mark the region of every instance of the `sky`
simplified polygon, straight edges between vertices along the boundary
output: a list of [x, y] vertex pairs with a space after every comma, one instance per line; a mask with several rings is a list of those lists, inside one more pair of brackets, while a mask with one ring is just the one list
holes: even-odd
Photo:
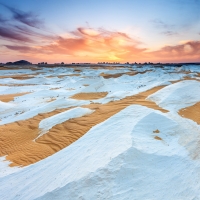
[[200, 0], [100, 0], [16, 0], [0, 0], [0, 62], [4, 63], [10, 61], [22, 60], [27, 60], [33, 63], [44, 62], [53, 63], [90, 62], [94, 63], [99, 62], [162, 62], [166, 63], [179, 62], [200, 62]]

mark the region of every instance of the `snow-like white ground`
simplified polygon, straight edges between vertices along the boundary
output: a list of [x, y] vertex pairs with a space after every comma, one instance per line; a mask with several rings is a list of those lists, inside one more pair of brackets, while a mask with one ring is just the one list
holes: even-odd
[[[92, 199], [137, 200], [200, 200], [200, 158], [199, 154], [200, 134], [200, 127], [197, 123], [178, 115], [177, 110], [192, 105], [200, 101], [200, 82], [193, 80], [184, 80], [171, 85], [170, 81], [182, 80], [185, 76], [194, 77], [200, 70], [195, 66], [170, 67], [156, 68], [152, 66], [138, 67], [134, 64], [131, 68], [140, 73], [134, 76], [125, 75], [115, 78], [105, 79], [99, 76], [100, 73], [114, 73], [129, 72], [130, 68], [124, 69], [112, 70], [101, 69], [97, 70], [86, 68], [81, 69], [80, 76], [68, 76], [60, 78], [48, 78], [48, 76], [64, 75], [77, 73], [71, 68], [45, 68], [41, 70], [42, 74], [38, 75], [34, 78], [19, 81], [24, 84], [34, 84], [38, 86], [14, 86], [19, 80], [12, 80], [0, 79], [1, 84], [9, 84], [9, 86], [0, 86], [0, 94], [10, 94], [20, 92], [32, 92], [19, 97], [8, 103], [0, 102], [0, 125], [30, 118], [42, 112], [48, 112], [60, 108], [77, 107], [45, 119], [40, 122], [41, 134], [45, 133], [53, 126], [69, 119], [81, 116], [94, 111], [79, 106], [89, 104], [93, 102], [104, 103], [121, 99], [127, 96], [133, 95], [160, 85], [167, 85], [162, 89], [146, 98], [151, 100], [170, 112], [164, 113], [139, 105], [128, 106], [123, 110], [89, 130], [84, 136], [66, 148], [36, 163], [23, 168], [16, 167], [12, 168], [8, 167], [8, 161], [4, 161], [4, 156], [0, 160], [0, 199], [6, 200], [13, 199], [36, 199], [41, 200], [62, 199], [76, 200], [81, 199], [88, 200]], [[97, 100], [79, 100], [69, 99], [73, 95], [82, 92], [108, 92], [108, 96]], [[15, 72], [6, 70], [5, 74], [0, 71], [1, 75], [20, 73], [29, 75], [30, 71], [20, 69]], [[51, 98], [55, 101], [48, 102]], [[154, 132], [159, 129], [159, 133]]]
[[[200, 199], [200, 194], [199, 192], [200, 184], [199, 180], [200, 160], [193, 160], [187, 147], [193, 145], [197, 151], [196, 137], [199, 133], [200, 127], [194, 123], [184, 127], [179, 122], [187, 121], [179, 116], [171, 117], [170, 114], [166, 114], [138, 105], [128, 107], [104, 122], [94, 127], [85, 135], [77, 141], [68, 147], [45, 159], [8, 176], [1, 177], [1, 184], [0, 189], [1, 199], [167, 199]], [[156, 140], [154, 137], [159, 134], [153, 133], [156, 129], [160, 130], [159, 136], [163, 140]], [[190, 133], [190, 140], [186, 139]], [[191, 127], [194, 132], [191, 134]]]
[[164, 108], [168, 110], [173, 110], [177, 111], [183, 108], [191, 106], [200, 101], [200, 82], [193, 80], [186, 80], [184, 81], [178, 82], [178, 83], [167, 86], [164, 88], [151, 95], [146, 99], [150, 100], [155, 101], [159, 106]]
[[[88, 68], [81, 68], [80, 76], [66, 76], [59, 78], [56, 76], [63, 75], [78, 74], [71, 68], [44, 68], [38, 72], [41, 72], [33, 78], [24, 80], [20, 80], [9, 78], [4, 78], [0, 79], [0, 84], [8, 84], [5, 86], [0, 86], [0, 94], [12, 94], [26, 92], [30, 92], [30, 94], [22, 95], [24, 96], [15, 97], [14, 101], [6, 103], [0, 102], [0, 125], [30, 118], [35, 116], [40, 113], [51, 111], [60, 108], [67, 108], [73, 106], [78, 106], [90, 104], [91, 102], [98, 103], [107, 103], [114, 100], [118, 100], [128, 96], [134, 95], [160, 85], [167, 85], [171, 83], [168, 81], [174, 81], [183, 79], [187, 74], [181, 72], [177, 73], [177, 68], [171, 68], [170, 70], [159, 68], [155, 68], [151, 66], [141, 67], [132, 66], [132, 68], [114, 70], [102, 69], [96, 70]], [[101, 99], [88, 101], [80, 101], [69, 99], [69, 97], [82, 92], [108, 92], [107, 96]], [[98, 75], [103, 72], [109, 74], [130, 72], [128, 71], [133, 70], [137, 72], [144, 72], [148, 70], [146, 73], [139, 73], [134, 76], [124, 75], [120, 77], [116, 78], [105, 79]], [[1, 75], [26, 74], [31, 73], [30, 70], [24, 69], [20, 69], [18, 70], [1, 70]], [[17, 84], [26, 84], [21, 87]], [[53, 99], [55, 100], [52, 102], [48, 102]], [[33, 74], [36, 74], [34, 70]], [[54, 76], [50, 78], [49, 76]]]

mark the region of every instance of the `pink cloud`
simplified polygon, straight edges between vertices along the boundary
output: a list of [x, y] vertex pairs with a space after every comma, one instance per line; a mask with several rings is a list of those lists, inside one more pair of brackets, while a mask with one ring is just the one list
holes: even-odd
[[146, 52], [146, 48], [140, 47], [143, 45], [142, 41], [132, 38], [127, 34], [122, 32], [114, 31], [110, 31], [103, 29], [96, 29], [79, 27], [74, 31], [67, 34], [69, 36], [47, 37], [47, 41], [48, 41], [46, 45], [31, 45], [27, 46], [11, 45], [5, 45], [9, 50], [16, 51], [22, 55], [28, 55], [30, 58], [32, 54], [37, 61], [39, 61], [44, 58], [47, 60], [51, 60], [69, 62], [81, 62], [87, 61], [91, 62], [104, 61], [117, 61], [122, 62], [126, 61], [135, 62], [149, 62], [147, 61], [156, 62], [175, 62], [200, 61], [200, 41], [188, 41], [182, 44], [174, 46], [166, 46], [157, 51], [150, 52]]

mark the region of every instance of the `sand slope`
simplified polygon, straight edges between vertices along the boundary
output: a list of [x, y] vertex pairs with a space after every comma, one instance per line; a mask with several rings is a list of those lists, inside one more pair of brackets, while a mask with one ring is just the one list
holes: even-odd
[[[190, 131], [190, 127], [183, 127], [178, 123], [180, 116], [177, 121], [170, 117], [170, 115], [140, 106], [134, 105], [128, 107], [102, 123], [92, 128], [89, 132], [76, 142], [59, 152], [35, 164], [1, 179], [0, 194], [2, 199], [65, 199], [69, 197], [72, 199], [122, 199], [180, 199], [186, 199], [199, 198], [199, 175], [198, 171], [200, 162], [192, 160], [188, 158], [188, 152], [184, 145], [180, 145], [178, 141], [179, 138], [183, 139]], [[156, 133], [152, 132], [158, 128], [160, 131], [159, 136], [162, 140], [154, 139]], [[196, 139], [192, 136], [190, 143]]]
[[[199, 108], [200, 96], [200, 67], [191, 65], [175, 66], [132, 65], [122, 66], [107, 66], [102, 67], [98, 66], [88, 67], [44, 67], [39, 70], [36, 66], [31, 69], [16, 68], [11, 70], [8, 68], [0, 70], [0, 95], [8, 101], [15, 96], [12, 102], [0, 102], [0, 199], [70, 199], [74, 200], [79, 199], [151, 199], [155, 200], [168, 199], [200, 199], [200, 189], [199, 178], [200, 158], [199, 154], [200, 144]], [[21, 97], [15, 95], [24, 93]]]
[[[2, 145], [1, 150], [1, 156], [8, 155], [6, 158], [14, 163], [10, 166], [20, 165], [25, 166], [36, 162], [64, 148], [74, 142], [82, 136], [94, 126], [103, 121], [130, 105], [135, 104], [145, 105], [145, 106], [159, 110], [163, 112], [167, 112], [167, 111], [158, 107], [155, 103], [150, 101], [146, 101], [145, 99], [149, 94], [153, 93], [162, 88], [161, 86], [134, 96], [123, 99], [119, 101], [111, 102], [107, 104], [92, 104], [83, 107], [86, 107], [96, 111], [92, 114], [81, 117], [75, 119], [71, 119], [63, 123], [56, 125], [46, 134], [37, 139], [35, 143], [33, 140], [38, 137], [39, 131], [39, 124], [40, 120], [55, 115], [57, 111], [49, 112], [51, 113], [37, 115], [37, 116], [28, 120], [18, 122], [6, 125], [0, 127], [1, 132], [6, 133], [1, 135], [0, 136], [0, 141]], [[10, 132], [11, 136], [7, 139], [7, 132]], [[27, 131], [33, 134], [31, 134], [26, 137]], [[17, 134], [14, 133], [17, 131]]]

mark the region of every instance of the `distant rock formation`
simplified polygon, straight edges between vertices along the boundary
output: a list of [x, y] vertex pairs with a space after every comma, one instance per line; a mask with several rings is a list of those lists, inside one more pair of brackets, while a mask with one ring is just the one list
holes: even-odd
[[25, 60], [19, 60], [21, 61], [11, 62], [7, 62], [6, 65], [29, 65], [33, 64]]

